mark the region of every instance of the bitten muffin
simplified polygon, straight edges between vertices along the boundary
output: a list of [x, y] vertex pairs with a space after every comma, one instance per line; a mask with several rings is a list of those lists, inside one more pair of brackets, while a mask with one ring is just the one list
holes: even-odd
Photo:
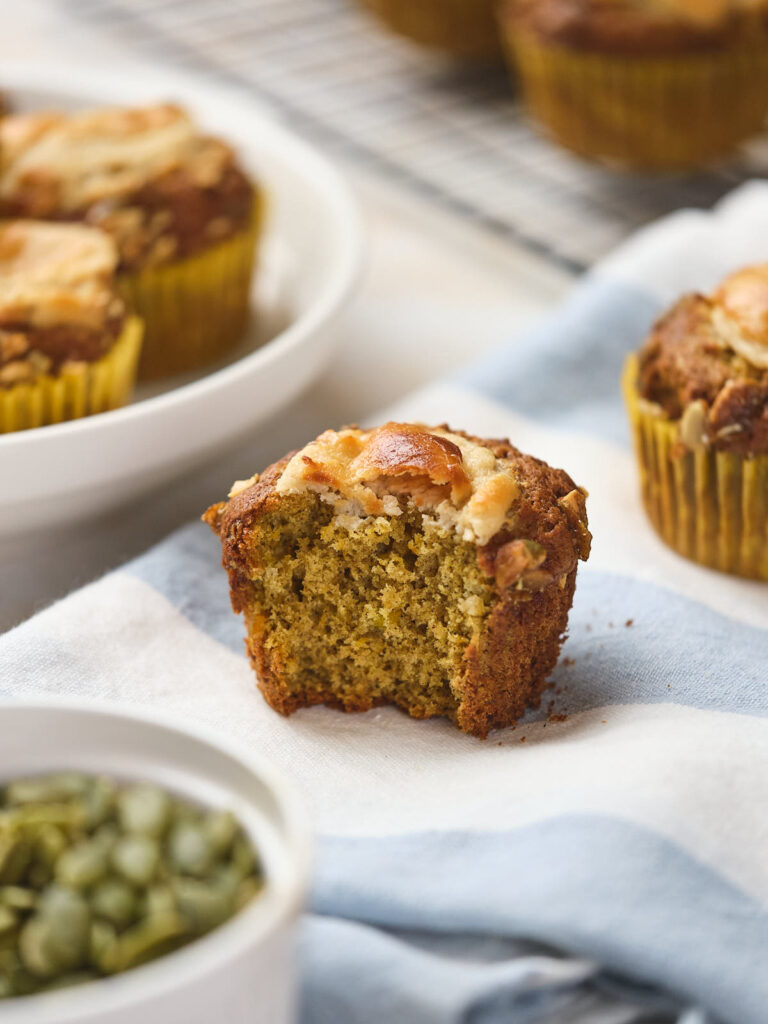
[[630, 358], [625, 371], [624, 386], [640, 466], [643, 500], [650, 519], [662, 538], [682, 555], [717, 569], [768, 581], [768, 263], [733, 273], [712, 295], [688, 294], [657, 324], [639, 354]]
[[501, 39], [495, 15], [496, 0], [358, 0], [361, 4], [373, 13], [392, 31], [421, 45], [463, 59], [486, 61], [501, 58]]
[[72, 114], [48, 113], [11, 116], [0, 121], [0, 210], [7, 216], [82, 222], [106, 231], [115, 241], [119, 254], [119, 284], [127, 302], [144, 319], [147, 331], [139, 374], [146, 379], [199, 368], [221, 357], [242, 339], [248, 320], [253, 260], [260, 222], [261, 196], [226, 143], [200, 133], [184, 109], [167, 104], [134, 109], [102, 109]]
[[500, 14], [504, 38], [532, 112], [560, 143], [588, 157], [639, 168], [668, 169], [690, 167], [722, 155], [762, 129], [768, 112], [768, 3], [764, 0], [504, 0]]
[[389, 422], [378, 429], [327, 431], [300, 451], [286, 456], [259, 476], [235, 485], [228, 502], [212, 506], [203, 517], [220, 536], [234, 610], [244, 614], [248, 634], [246, 645], [264, 695], [272, 707], [287, 716], [299, 708], [322, 703], [346, 711], [362, 711], [381, 704], [395, 704], [414, 717], [448, 716], [461, 730], [482, 738], [492, 729], [511, 724], [539, 702], [547, 678], [557, 661], [574, 593], [578, 558], [587, 559], [590, 543], [584, 493], [565, 473], [520, 452], [507, 441], [479, 439], [447, 428]]
[[114, 282], [118, 256], [114, 242], [105, 234], [90, 227], [30, 221], [0, 222], [0, 433], [47, 425], [115, 408], [126, 401], [134, 382], [142, 335], [141, 320], [129, 314]]

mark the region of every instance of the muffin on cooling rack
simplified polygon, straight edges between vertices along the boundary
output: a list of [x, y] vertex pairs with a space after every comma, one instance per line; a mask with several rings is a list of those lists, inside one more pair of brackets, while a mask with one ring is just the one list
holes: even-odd
[[362, 711], [381, 704], [395, 704], [416, 718], [447, 716], [464, 731], [483, 738], [491, 729], [509, 725], [538, 703], [547, 678], [557, 661], [575, 588], [577, 563], [590, 553], [584, 492], [565, 473], [521, 453], [507, 441], [486, 440], [438, 427], [390, 422], [375, 430], [352, 428], [328, 432], [251, 479], [234, 485], [229, 501], [210, 507], [204, 518], [220, 536], [234, 610], [244, 613], [248, 634], [247, 647], [267, 702], [284, 715], [321, 702], [345, 711]]
[[496, 0], [359, 0], [361, 4], [373, 13], [391, 30], [423, 46], [444, 52], [459, 58], [474, 60], [490, 60], [501, 57], [501, 41], [495, 15]]
[[141, 320], [128, 313], [114, 282], [118, 257], [114, 241], [100, 231], [80, 225], [28, 221], [0, 221], [0, 434], [60, 422], [115, 408], [125, 402], [134, 382], [142, 335]]
[[624, 375], [624, 387], [640, 468], [643, 502], [653, 525], [664, 540], [679, 553], [707, 566], [748, 577], [768, 580], [768, 263], [734, 273], [711, 295], [688, 294], [657, 324], [640, 353], [629, 358]]
[[744, 140], [762, 129], [768, 112], [768, 1], [758, 0], [503, 0], [500, 15], [504, 37], [531, 111], [562, 144], [588, 157], [639, 168], [660, 169], [690, 167], [727, 153]]
[[11, 116], [0, 122], [0, 210], [7, 216], [82, 222], [105, 230], [115, 241], [119, 254], [119, 285], [131, 308], [144, 319], [147, 331], [139, 374], [146, 379], [199, 368], [221, 357], [241, 339], [248, 323], [252, 270], [261, 217], [261, 196], [226, 143], [201, 133], [183, 109], [169, 104], [132, 109], [107, 108], [72, 114], [56, 113]]

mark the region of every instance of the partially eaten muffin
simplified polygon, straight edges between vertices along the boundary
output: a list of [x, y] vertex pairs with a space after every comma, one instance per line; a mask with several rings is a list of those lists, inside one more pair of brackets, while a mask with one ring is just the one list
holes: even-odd
[[269, 705], [286, 716], [300, 708], [321, 703], [347, 711], [363, 711], [382, 704], [395, 704], [414, 717], [448, 716], [461, 730], [483, 738], [492, 729], [511, 724], [537, 703], [559, 654], [574, 593], [578, 560], [588, 558], [590, 543], [584, 493], [565, 473], [520, 452], [505, 440], [483, 440], [447, 428], [389, 422], [378, 429], [329, 431], [258, 475], [233, 487], [229, 501], [212, 506], [203, 517], [221, 538], [234, 610], [244, 614], [248, 634], [246, 645]]

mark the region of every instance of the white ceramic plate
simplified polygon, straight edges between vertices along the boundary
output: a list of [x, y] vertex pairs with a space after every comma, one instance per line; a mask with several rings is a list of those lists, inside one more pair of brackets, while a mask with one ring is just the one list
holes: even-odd
[[177, 100], [189, 106], [202, 126], [234, 142], [244, 164], [260, 179], [269, 194], [269, 216], [261, 265], [255, 278], [259, 325], [227, 363], [194, 377], [171, 380], [138, 391], [132, 404], [122, 409], [62, 424], [0, 436], [0, 535], [48, 526], [104, 512], [181, 473], [214, 454], [246, 430], [266, 420], [305, 387], [323, 366], [333, 350], [332, 322], [353, 290], [361, 260], [361, 229], [354, 202], [338, 173], [315, 151], [254, 105], [245, 95], [175, 74], [170, 77], [129, 70], [96, 71], [30, 63], [2, 65], [2, 85], [19, 109], [75, 107]]

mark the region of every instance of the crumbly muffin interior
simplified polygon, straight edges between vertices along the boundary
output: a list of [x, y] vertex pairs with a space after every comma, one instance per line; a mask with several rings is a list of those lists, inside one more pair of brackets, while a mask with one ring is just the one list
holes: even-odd
[[330, 698], [351, 710], [386, 701], [396, 703], [417, 717], [451, 714], [458, 705], [450, 683], [460, 673], [462, 657], [468, 643], [478, 635], [494, 601], [493, 585], [477, 564], [477, 546], [444, 529], [414, 507], [404, 507], [400, 516], [335, 517], [334, 509], [312, 492], [288, 497], [259, 521], [251, 532], [250, 560], [253, 598], [245, 614], [264, 641], [267, 659], [279, 658], [282, 674], [291, 691], [311, 703]]

